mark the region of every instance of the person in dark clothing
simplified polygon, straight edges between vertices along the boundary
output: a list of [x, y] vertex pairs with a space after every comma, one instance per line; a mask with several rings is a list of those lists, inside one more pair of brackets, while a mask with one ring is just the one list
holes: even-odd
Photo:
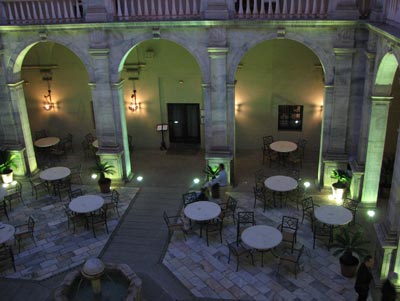
[[372, 276], [371, 269], [374, 263], [374, 259], [371, 255], [367, 255], [364, 259], [364, 260], [361, 264], [358, 269], [357, 274], [355, 285], [355, 289], [358, 294], [358, 301], [364, 301], [368, 299], [369, 286], [372, 279]]
[[381, 291], [382, 293], [382, 301], [395, 301], [396, 299], [397, 294], [396, 291], [394, 284], [397, 280], [397, 273], [391, 272], [393, 273], [390, 273], [388, 278], [384, 283]]

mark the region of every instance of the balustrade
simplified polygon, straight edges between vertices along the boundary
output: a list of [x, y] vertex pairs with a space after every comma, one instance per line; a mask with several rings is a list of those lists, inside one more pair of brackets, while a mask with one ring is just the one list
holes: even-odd
[[115, 3], [116, 20], [136, 20], [167, 19], [195, 19], [200, 17], [200, 5], [201, 0], [116, 0]]
[[78, 0], [55, 0], [39, 1], [35, 0], [21, 1], [7, 1], [2, 0], [0, 3], [1, 20], [3, 24], [5, 20], [7, 24], [25, 24], [48, 23], [55, 23], [76, 22], [82, 20], [82, 3]]

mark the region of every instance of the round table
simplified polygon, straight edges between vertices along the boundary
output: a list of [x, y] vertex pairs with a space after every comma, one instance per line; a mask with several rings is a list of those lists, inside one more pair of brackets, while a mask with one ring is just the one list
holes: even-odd
[[92, 144], [93, 147], [98, 148], [99, 147], [98, 140], [99, 139], [97, 139], [93, 141]]
[[270, 149], [280, 153], [286, 153], [294, 151], [297, 149], [297, 144], [293, 142], [289, 141], [275, 141], [269, 145]]
[[40, 173], [40, 178], [45, 181], [53, 181], [60, 180], [69, 176], [71, 173], [70, 169], [66, 167], [53, 167], [45, 170]]
[[272, 176], [267, 178], [264, 182], [265, 187], [273, 191], [280, 192], [287, 192], [296, 189], [298, 185], [298, 183], [294, 178], [287, 176], [278, 175], [276, 176]]
[[245, 229], [241, 235], [241, 240], [248, 246], [255, 249], [261, 251], [262, 255], [262, 267], [263, 265], [263, 252], [267, 251], [281, 243], [283, 237], [281, 232], [277, 229], [273, 227], [265, 225], [256, 225]]
[[44, 148], [53, 146], [59, 143], [60, 142], [60, 138], [56, 137], [44, 137], [46, 138], [42, 138], [35, 141], [34, 144], [37, 147]]
[[184, 212], [185, 216], [192, 220], [196, 221], [200, 223], [200, 237], [202, 237], [202, 231], [203, 223], [209, 220], [216, 218], [220, 215], [221, 211], [221, 207], [217, 204], [213, 202], [207, 201], [199, 201], [191, 203], [185, 207]]
[[84, 195], [76, 198], [72, 200], [69, 204], [69, 208], [74, 212], [82, 214], [87, 213], [89, 213], [95, 211], [99, 209], [103, 206], [105, 200], [101, 197], [96, 195]]
[[184, 210], [184, 214], [190, 219], [196, 221], [205, 221], [213, 219], [217, 217], [218, 217], [221, 212], [221, 209], [219, 205], [213, 202], [207, 201], [199, 201], [190, 204], [186, 206]]
[[331, 226], [340, 226], [345, 225], [351, 222], [353, 218], [351, 211], [341, 206], [333, 205], [324, 205], [319, 207], [315, 207], [314, 212], [315, 217], [321, 222]]
[[13, 236], [15, 232], [15, 230], [14, 226], [7, 224], [1, 224], [0, 227], [0, 244], [2, 244], [11, 239]]
[[[272, 191], [273, 192], [273, 196], [274, 206], [276, 206], [276, 202], [275, 193], [278, 192], [282, 198], [282, 194], [293, 190], [297, 188], [298, 184], [298, 183], [294, 178], [287, 176], [278, 175], [276, 176], [272, 176], [267, 178], [264, 182], [265, 187]], [[281, 203], [282, 203], [282, 199], [281, 199]]]

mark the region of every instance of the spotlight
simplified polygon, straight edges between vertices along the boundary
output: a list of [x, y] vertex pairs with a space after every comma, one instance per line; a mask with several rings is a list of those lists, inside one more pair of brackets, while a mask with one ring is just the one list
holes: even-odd
[[138, 176], [137, 179], [137, 181], [141, 182], [143, 179], [143, 177], [142, 176]]
[[305, 188], [309, 188], [311, 184], [309, 183], [311, 182], [306, 181], [308, 182], [304, 182], [304, 184]]
[[197, 178], [196, 178], [192, 181], [196, 184], [197, 184], [201, 181]]
[[92, 179], [96, 179], [97, 178], [97, 174], [92, 174], [91, 177]]
[[375, 215], [375, 211], [373, 210], [369, 210], [368, 209], [367, 214], [369, 217], [374, 217]]

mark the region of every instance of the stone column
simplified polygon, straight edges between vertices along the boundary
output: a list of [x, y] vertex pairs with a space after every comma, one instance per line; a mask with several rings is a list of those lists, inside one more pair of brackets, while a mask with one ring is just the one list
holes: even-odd
[[118, 100], [118, 104], [116, 106], [115, 115], [115, 121], [121, 121], [116, 124], [116, 133], [119, 145], [121, 145], [123, 150], [122, 161], [123, 176], [125, 181], [130, 181], [133, 176], [131, 168], [130, 154], [128, 140], [128, 135], [126, 121], [126, 111], [123, 90], [124, 85], [124, 81], [118, 82], [120, 83], [113, 84], [112, 88], [112, 99]]
[[334, 48], [336, 61], [335, 65], [334, 100], [332, 110], [332, 119], [330, 133], [330, 139], [328, 149], [329, 153], [344, 154], [346, 151], [347, 124], [349, 101], [351, 82], [352, 67], [354, 50], [353, 48]]
[[227, 115], [228, 137], [228, 145], [231, 146], [232, 152], [232, 159], [230, 169], [230, 183], [234, 186], [236, 186], [235, 178], [236, 172], [236, 163], [235, 159], [236, 159], [235, 126], [235, 84], [227, 84]]
[[27, 172], [32, 173], [37, 170], [37, 165], [29, 121], [24, 95], [23, 86], [24, 81], [19, 81], [21, 82], [7, 84], [8, 86], [11, 103], [6, 106], [6, 111], [11, 118], [9, 121], [14, 123], [12, 124], [9, 123], [7, 127], [10, 131], [5, 131], [5, 145], [10, 151], [12, 153], [17, 155], [17, 168], [13, 170], [15, 175], [24, 176]]
[[202, 87], [203, 96], [204, 114], [204, 127], [205, 145], [205, 149], [206, 153], [209, 153], [211, 149], [212, 143], [212, 134], [211, 127], [212, 123], [211, 108], [211, 98], [210, 85], [203, 82]]
[[99, 147], [97, 153], [99, 155], [102, 162], [107, 162], [115, 167], [115, 174], [109, 177], [113, 179], [120, 179], [128, 177], [124, 174], [123, 153], [123, 145], [119, 144], [122, 140], [121, 135], [118, 138], [118, 122], [120, 107], [119, 98], [114, 98], [111, 89], [109, 70], [109, 49], [88, 49], [92, 57], [92, 63], [96, 72], [95, 77], [97, 82], [90, 84], [92, 95], [94, 110], [94, 115], [96, 127], [96, 132], [99, 144]]
[[362, 198], [363, 205], [368, 206], [376, 206], [380, 178], [380, 174], [384, 148], [386, 133], [388, 114], [390, 102], [394, 97], [382, 96], [371, 96], [372, 102], [370, 122], [369, 129], [367, 150], [365, 171]]

